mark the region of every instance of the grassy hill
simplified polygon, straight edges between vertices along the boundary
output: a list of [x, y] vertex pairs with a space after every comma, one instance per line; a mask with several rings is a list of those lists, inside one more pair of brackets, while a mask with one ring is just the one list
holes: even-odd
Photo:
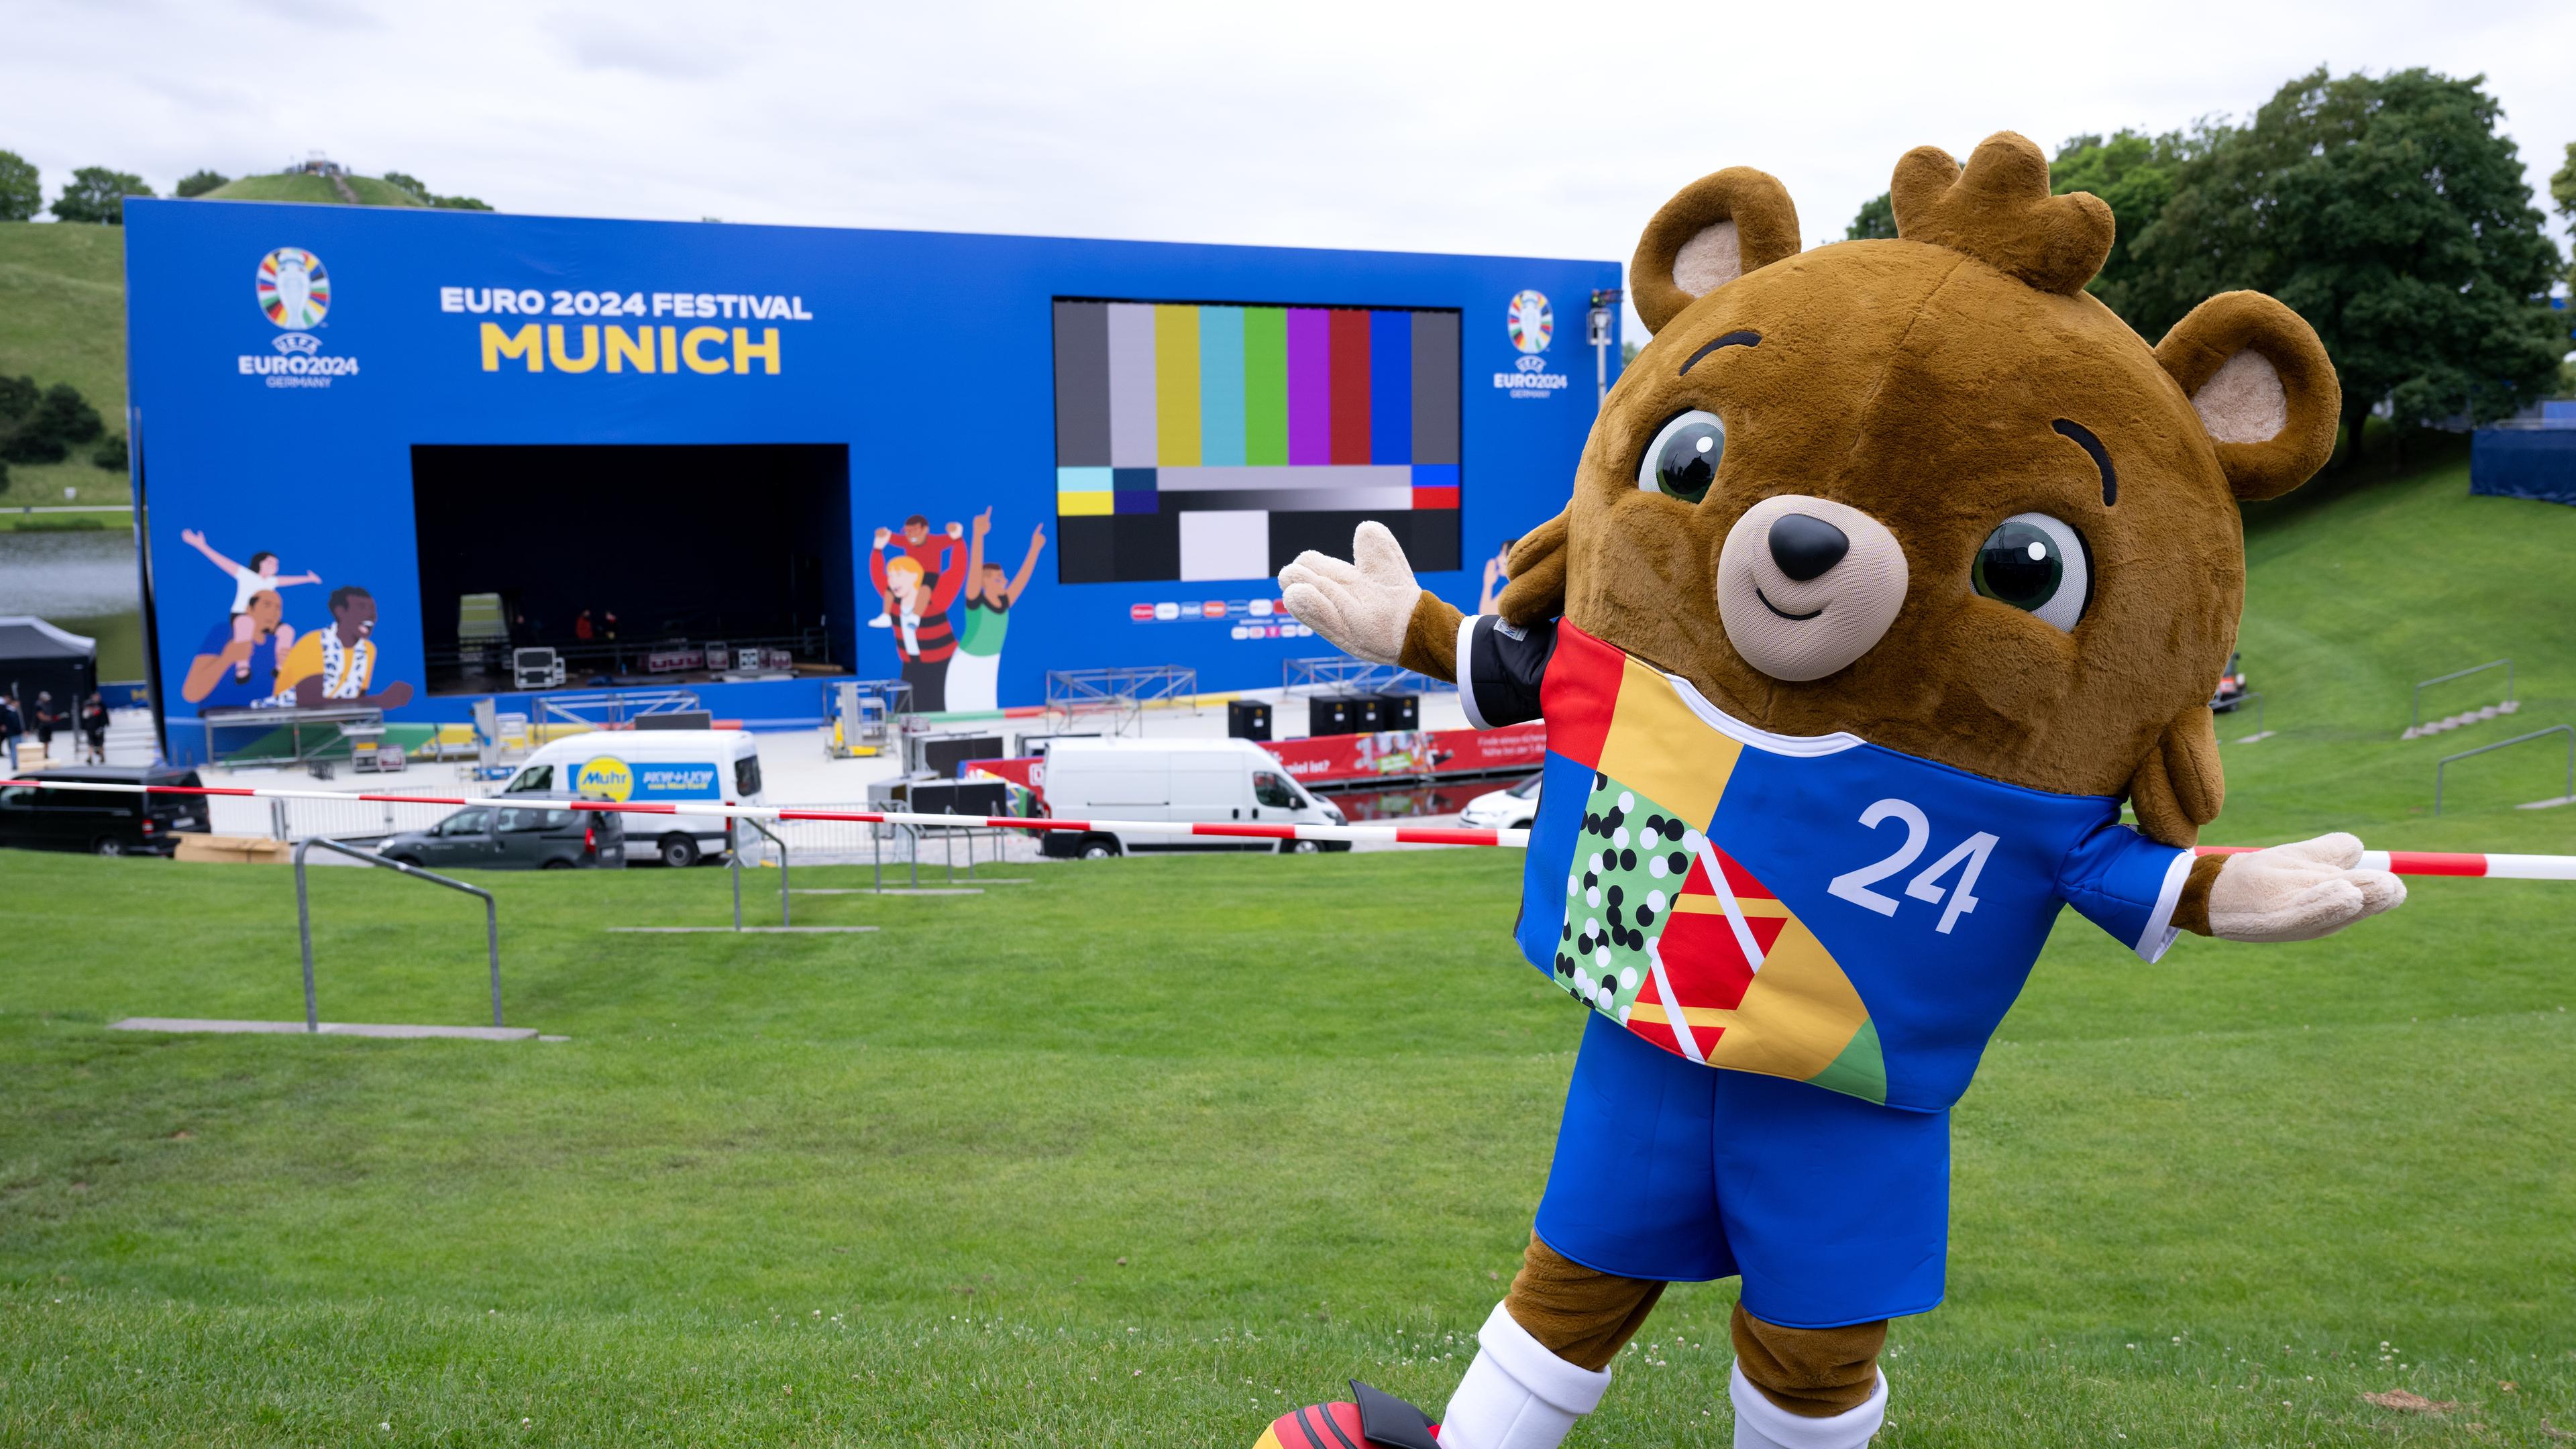
[[121, 418], [126, 401], [122, 227], [30, 222], [0, 224], [0, 374], [33, 376], [42, 385], [71, 382], [108, 418]]
[[[122, 431], [126, 396], [122, 227], [51, 223], [0, 223], [0, 375], [31, 376], [42, 386], [68, 381], [96, 406], [111, 429]], [[123, 472], [108, 473], [79, 456], [59, 465], [10, 465], [10, 490], [0, 494], [0, 507], [32, 503], [127, 502], [130, 487]], [[76, 491], [71, 501], [62, 494], [67, 485]]]
[[[2526, 500], [2469, 496], [2465, 444], [2447, 439], [2428, 444], [2413, 472], [2391, 479], [2376, 460], [2356, 475], [2329, 475], [2281, 501], [2247, 510], [2248, 596], [2240, 643], [2253, 687], [2262, 691], [2270, 740], [2224, 746], [2229, 803], [2213, 837], [2261, 844], [2331, 828], [2352, 828], [2377, 843], [2488, 838], [2545, 842], [2492, 848], [2576, 852], [2576, 807], [2522, 812], [2510, 807], [2566, 794], [2564, 745], [2538, 742], [2450, 767], [2444, 821], [2431, 820], [2435, 761], [2444, 755], [2576, 719], [2576, 632], [2568, 628], [2566, 580], [2576, 572], [2576, 508]], [[2515, 714], [2425, 739], [2402, 741], [2413, 683], [2502, 657], [2514, 659], [2522, 708]], [[2424, 713], [2434, 719], [2501, 699], [2502, 670], [2426, 691]], [[2222, 741], [2253, 733], [2251, 711], [2220, 717]]]
[[[244, 177], [205, 194], [205, 199], [342, 204], [346, 201], [326, 176], [292, 173]], [[360, 205], [423, 207], [429, 203], [405, 189], [382, 179], [351, 175], [344, 178]]]

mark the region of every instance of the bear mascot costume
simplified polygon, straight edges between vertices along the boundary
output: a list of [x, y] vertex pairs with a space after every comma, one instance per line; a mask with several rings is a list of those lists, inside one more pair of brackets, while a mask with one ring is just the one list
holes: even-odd
[[1800, 250], [1792, 201], [1771, 175], [1737, 167], [1688, 185], [1648, 223], [1631, 266], [1632, 299], [1654, 335], [1610, 393], [1583, 451], [1567, 508], [1516, 545], [1497, 616], [1467, 616], [1419, 586], [1392, 535], [1363, 524], [1349, 562], [1307, 552], [1279, 575], [1287, 609], [1350, 654], [1454, 681], [1476, 727], [1545, 720], [1547, 749], [1515, 937], [1527, 959], [1591, 1008], [1531, 1243], [1441, 1416], [1369, 1389], [1281, 1417], [1262, 1446], [1552, 1449], [1606, 1392], [1612, 1361], [1671, 1283], [1740, 1276], [1730, 1388], [1737, 1446], [1854, 1449], [1884, 1421], [1890, 1386], [1877, 1365], [1889, 1318], [1928, 1311], [1944, 1293], [1950, 1113], [2065, 904], [2153, 963], [2184, 930], [2241, 941], [2311, 940], [2402, 902], [2405, 889], [2341, 833], [2246, 854], [2194, 856], [2223, 792], [2209, 695], [2231, 651], [2244, 589], [2239, 501], [2286, 493], [2327, 461], [2340, 408], [2335, 374], [2314, 332], [2284, 304], [2254, 292], [2212, 297], [2151, 347], [2085, 289], [2113, 242], [2112, 213], [2092, 194], [2051, 195], [2043, 153], [2007, 132], [1959, 162], [1928, 146], [1899, 161], [1891, 189], [1899, 236]]

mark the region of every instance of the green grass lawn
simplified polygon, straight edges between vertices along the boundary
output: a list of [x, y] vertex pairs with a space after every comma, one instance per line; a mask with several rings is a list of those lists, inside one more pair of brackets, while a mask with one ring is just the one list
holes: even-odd
[[[1516, 855], [1458, 852], [1040, 866], [978, 898], [800, 897], [799, 923], [881, 925], [868, 936], [619, 938], [601, 926], [725, 920], [721, 872], [498, 876], [510, 1019], [573, 1038], [564, 1044], [137, 1036], [101, 1029], [126, 1015], [299, 1016], [292, 880], [284, 870], [0, 854], [0, 1444], [1247, 1444], [1271, 1415], [1359, 1375], [1437, 1407], [1513, 1267], [1540, 1189], [1581, 1015], [1511, 952]], [[2187, 940], [2150, 968], [2068, 917], [1957, 1114], [1950, 1301], [1894, 1330], [1887, 1446], [2557, 1444], [2576, 1424], [2576, 886], [2432, 880], [2399, 912], [2324, 943], [2265, 947]], [[2255, 513], [2245, 650], [2274, 738], [2225, 748], [2231, 799], [2210, 840], [2262, 844], [2347, 827], [2380, 847], [2576, 852], [2576, 811], [2512, 808], [2558, 791], [2559, 757], [2537, 746], [2456, 766], [2451, 813], [2429, 816], [2437, 756], [2576, 716], [2576, 652], [2563, 605], [2576, 511], [2468, 496], [2457, 459]], [[332, 1019], [473, 1022], [485, 1008], [473, 905], [375, 872], [329, 870], [315, 884], [323, 1012]], [[1727, 1286], [1670, 1294], [1580, 1443], [1723, 1444]], [[2522, 713], [2431, 740], [2399, 743], [2411, 681], [2502, 654], [2519, 662]], [[2439, 1415], [2392, 1413], [2357, 1396], [2400, 1387], [2458, 1407]], [[854, 871], [799, 870], [800, 884], [857, 884]]]
[[[1515, 1261], [1540, 1185], [1580, 1014], [1509, 953], [1515, 856], [1466, 852], [1038, 867], [979, 898], [801, 897], [800, 921], [881, 924], [876, 936], [612, 938], [601, 925], [724, 920], [722, 873], [499, 877], [510, 1019], [572, 1037], [561, 1045], [143, 1036], [101, 1030], [127, 1013], [292, 1018], [300, 1013], [291, 880], [284, 870], [10, 855], [0, 867], [10, 964], [0, 986], [0, 1441], [34, 1443], [1247, 1443], [1271, 1414], [1356, 1374], [1438, 1405]], [[2359, 1443], [2459, 1437], [2470, 1420], [2526, 1443], [2545, 1414], [2576, 1421], [2576, 1176], [2564, 1148], [2576, 1034], [2563, 887], [2446, 882], [2348, 939], [2282, 949], [2188, 941], [2151, 969], [2077, 922], [2063, 928], [1958, 1118], [1951, 1302], [1896, 1329], [1890, 1444]], [[483, 1003], [472, 903], [374, 873], [332, 870], [315, 882], [322, 1007], [332, 1019], [476, 1021]], [[1726, 1288], [1678, 1291], [1642, 1337], [1587, 1443], [1723, 1442]], [[2399, 1385], [2463, 1407], [2442, 1419], [2397, 1419], [2354, 1395]]]

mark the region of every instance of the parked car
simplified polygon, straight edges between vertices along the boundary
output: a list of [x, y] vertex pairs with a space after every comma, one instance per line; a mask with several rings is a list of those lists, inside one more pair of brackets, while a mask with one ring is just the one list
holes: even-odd
[[[1334, 825], [1347, 823], [1339, 808], [1308, 795], [1276, 757], [1252, 741], [1232, 738], [1155, 740], [1063, 738], [1049, 742], [1040, 777], [1049, 814], [1061, 817], [1145, 821], [1191, 821]], [[1103, 859], [1131, 852], [1232, 850], [1295, 853], [1349, 849], [1349, 843], [1060, 831], [1042, 837], [1042, 852], [1058, 858]]]
[[2241, 704], [2248, 693], [2246, 681], [2241, 666], [2241, 654], [2232, 652], [2208, 707], [2214, 712], [2231, 712]]
[[526, 802], [495, 806], [466, 806], [425, 830], [403, 832], [384, 839], [376, 853], [397, 861], [436, 870], [464, 868], [525, 869], [624, 868], [623, 819], [617, 812], [585, 811], [547, 802], [580, 799], [569, 792], [521, 792]]
[[1511, 829], [1532, 827], [1537, 812], [1542, 775], [1534, 774], [1512, 786], [1476, 797], [1460, 815], [1461, 825], [1473, 828]]
[[[201, 797], [56, 790], [21, 785], [0, 788], [0, 847], [81, 851], [109, 856], [134, 854], [171, 855], [176, 851], [178, 833], [207, 831], [207, 805]], [[24, 778], [197, 787], [202, 782], [194, 770], [158, 765], [69, 767], [40, 770]]]
[[[533, 752], [504, 788], [504, 794], [554, 793], [624, 802], [686, 804], [695, 801], [756, 805], [764, 803], [756, 740], [740, 730], [636, 730], [582, 733], [549, 742]], [[724, 851], [726, 816], [679, 812], [655, 819], [649, 836], [640, 830], [623, 846], [641, 855], [657, 856], [666, 866], [683, 867]]]

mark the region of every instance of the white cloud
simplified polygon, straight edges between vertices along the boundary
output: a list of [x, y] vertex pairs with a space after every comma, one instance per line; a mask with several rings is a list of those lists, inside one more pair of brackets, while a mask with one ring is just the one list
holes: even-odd
[[2027, 3], [1965, 11], [1906, 6], [1599, 5], [1561, 11], [1330, 1], [1298, 7], [924, 3], [867, 6], [634, 3], [357, 5], [268, 0], [125, 6], [113, 19], [115, 63], [102, 63], [100, 7], [0, 0], [0, 143], [39, 163], [52, 190], [79, 164], [140, 170], [160, 188], [201, 165], [240, 175], [319, 149], [364, 172], [397, 168], [512, 211], [1626, 258], [1646, 217], [1685, 181], [1727, 164], [1754, 164], [1783, 177], [1811, 241], [1834, 237], [1908, 146], [1930, 142], [1962, 154], [1993, 129], [2016, 128], [2049, 146], [2076, 132], [2172, 128], [2209, 113], [2248, 113], [2285, 80], [2323, 62], [2338, 71], [2416, 66], [2488, 76], [2540, 191], [2576, 132], [2576, 87], [2564, 84], [2564, 57], [2576, 53], [2576, 5], [2534, 0], [2430, 11], [2413, 3], [2169, 4], [2156, 9]]

